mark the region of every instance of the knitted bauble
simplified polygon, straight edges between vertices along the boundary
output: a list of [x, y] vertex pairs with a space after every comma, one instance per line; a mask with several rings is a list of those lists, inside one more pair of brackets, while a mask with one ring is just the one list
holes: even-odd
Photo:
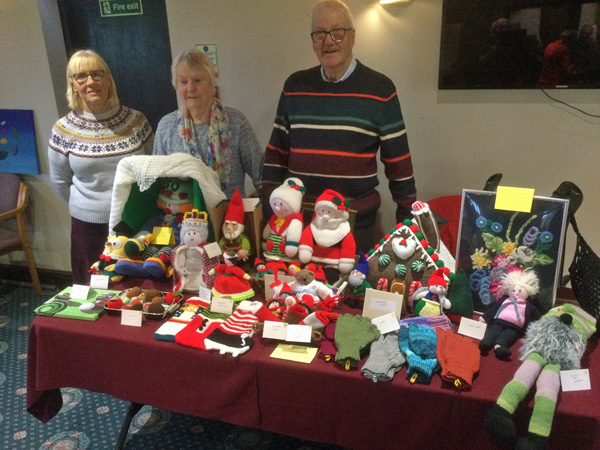
[[273, 190], [270, 196], [270, 202], [274, 199], [278, 198], [284, 201], [291, 209], [295, 213], [299, 213], [301, 210], [301, 205], [304, 193], [307, 191], [301, 180], [297, 178], [290, 177], [285, 180], [282, 185]]
[[244, 209], [241, 194], [239, 190], [236, 190], [230, 201], [227, 211], [225, 215], [224, 220], [234, 222], [243, 225], [244, 223]]
[[347, 221], [349, 217], [349, 202], [339, 193], [331, 189], [327, 189], [318, 197], [315, 203], [315, 212], [319, 206], [327, 206], [342, 212], [342, 215]]

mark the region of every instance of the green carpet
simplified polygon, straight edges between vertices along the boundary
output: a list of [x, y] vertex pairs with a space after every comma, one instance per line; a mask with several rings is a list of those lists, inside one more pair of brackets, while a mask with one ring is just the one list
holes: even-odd
[[[32, 288], [0, 281], [0, 449], [79, 450], [101, 450], [114, 448], [123, 421], [130, 404], [107, 395], [69, 388], [62, 389], [64, 406], [59, 413], [45, 425], [26, 412], [26, 372], [28, 331], [34, 318], [33, 309], [58, 292], [46, 290], [42, 296], [35, 295]], [[250, 450], [255, 449], [268, 450], [311, 450], [342, 449], [336, 446], [309, 442], [281, 435], [176, 413], [144, 406], [132, 422], [124, 449], [139, 449]]]

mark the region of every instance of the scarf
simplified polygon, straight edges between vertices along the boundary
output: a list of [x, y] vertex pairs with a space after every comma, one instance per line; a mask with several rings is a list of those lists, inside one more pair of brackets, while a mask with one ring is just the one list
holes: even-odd
[[[219, 176], [220, 183], [228, 183], [231, 169], [231, 165], [232, 159], [229, 145], [231, 133], [227, 114], [224, 107], [220, 101], [215, 98], [212, 105], [211, 109], [208, 132], [207, 159], [205, 163], [215, 171]], [[178, 129], [183, 141], [184, 148], [187, 149], [188, 153], [197, 158], [201, 157], [197, 140], [195, 135], [193, 119], [188, 109], [184, 107], [178, 114]]]

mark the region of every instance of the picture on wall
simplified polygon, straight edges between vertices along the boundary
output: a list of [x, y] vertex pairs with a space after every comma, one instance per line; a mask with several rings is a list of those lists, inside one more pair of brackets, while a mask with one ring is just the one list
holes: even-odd
[[36, 137], [32, 110], [16, 110], [0, 109], [0, 172], [6, 172], [10, 173], [38, 175], [40, 171]]
[[531, 212], [520, 212], [495, 209], [496, 193], [487, 191], [463, 190], [457, 254], [457, 269], [463, 269], [468, 277], [475, 311], [482, 312], [502, 297], [501, 286], [503, 276], [513, 270], [533, 270], [539, 280], [540, 290], [535, 299], [540, 310], [545, 312], [552, 308], [560, 282], [564, 236], [567, 222], [568, 200], [534, 196]]

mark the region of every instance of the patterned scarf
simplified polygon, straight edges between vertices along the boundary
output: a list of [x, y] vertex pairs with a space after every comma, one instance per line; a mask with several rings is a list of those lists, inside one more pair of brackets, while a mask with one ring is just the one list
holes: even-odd
[[[228, 183], [231, 169], [231, 165], [232, 159], [229, 144], [231, 133], [227, 113], [221, 102], [215, 98], [213, 103], [211, 109], [208, 133], [208, 147], [206, 164], [214, 170], [219, 176], [221, 183]], [[194, 130], [194, 125], [192, 117], [188, 109], [184, 107], [182, 111], [179, 111], [177, 125], [185, 147], [190, 154], [197, 158], [201, 156]]]

